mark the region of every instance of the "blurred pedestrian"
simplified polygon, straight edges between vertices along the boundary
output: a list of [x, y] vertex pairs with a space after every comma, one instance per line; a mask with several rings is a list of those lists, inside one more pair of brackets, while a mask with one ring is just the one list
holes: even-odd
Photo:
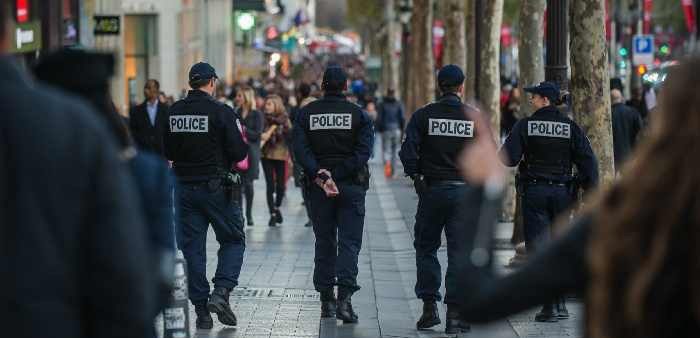
[[[697, 270], [699, 253], [697, 190], [700, 179], [695, 156], [688, 156], [688, 149], [700, 149], [700, 122], [697, 75], [700, 71], [700, 58], [685, 59], [669, 73], [661, 91], [658, 114], [650, 115], [652, 127], [647, 138], [641, 141], [619, 180], [590, 199], [570, 230], [526, 263], [523, 267], [504, 277], [493, 277], [484, 249], [489, 247], [489, 226], [494, 223], [496, 213], [490, 212], [479, 221], [468, 222], [465, 226], [470, 231], [471, 259], [465, 260], [460, 275], [460, 285], [463, 290], [479, 290], [479, 292], [464, 292], [461, 305], [461, 317], [476, 322], [492, 321], [520, 312], [545, 301], [574, 292], [584, 297], [585, 337], [653, 338], [694, 337], [700, 327], [700, 320], [697, 315], [699, 275]], [[484, 191], [495, 191], [493, 182], [501, 180], [493, 173], [498, 173], [492, 151], [466, 153], [461, 161], [470, 180], [485, 187]], [[493, 193], [483, 193], [481, 200]]]
[[[356, 323], [359, 319], [352, 306], [351, 297], [361, 287], [357, 284], [358, 258], [362, 242], [365, 211], [365, 197], [369, 184], [369, 171], [367, 165], [370, 153], [372, 126], [368, 116], [356, 105], [350, 103], [342, 93], [347, 89], [347, 76], [342, 68], [329, 65], [323, 76], [324, 97], [305, 106], [297, 119], [297, 126], [294, 130], [294, 147], [295, 157], [302, 166], [307, 176], [307, 192], [311, 210], [315, 240], [314, 274], [313, 279], [315, 289], [321, 294], [321, 318], [335, 317], [346, 323]], [[336, 284], [338, 288], [337, 302], [334, 290]]]
[[377, 109], [377, 131], [381, 132], [382, 144], [382, 159], [384, 166], [384, 173], [387, 178], [393, 177], [395, 170], [395, 163], [397, 151], [400, 146], [403, 135], [405, 124], [404, 112], [402, 104], [396, 99], [394, 89], [390, 88]]
[[440, 263], [436, 254], [441, 245], [441, 237], [444, 229], [447, 245], [447, 271], [445, 277], [445, 293], [444, 302], [447, 306], [445, 333], [454, 334], [468, 331], [470, 327], [468, 323], [459, 320], [456, 275], [456, 268], [460, 260], [465, 257], [462, 225], [464, 220], [473, 216], [464, 212], [461, 203], [464, 195], [472, 188], [464, 182], [457, 166], [458, 155], [464, 148], [469, 146], [474, 135], [474, 122], [468, 119], [463, 111], [476, 109], [464, 104], [462, 100], [465, 76], [462, 70], [456, 65], [445, 65], [438, 73], [437, 80], [442, 95], [438, 100], [419, 109], [413, 114], [406, 129], [406, 137], [401, 147], [400, 157], [404, 167], [405, 174], [411, 178], [419, 199], [415, 219], [414, 234], [414, 246], [416, 253], [417, 279], [415, 287], [416, 297], [423, 301], [423, 312], [416, 325], [417, 329], [426, 329], [441, 323], [438, 312], [437, 302], [441, 301], [440, 287], [442, 280]]
[[143, 103], [132, 107], [129, 113], [129, 125], [132, 136], [138, 148], [164, 156], [163, 142], [163, 138], [168, 126], [168, 106], [159, 100], [160, 92], [160, 85], [158, 81], [154, 79], [149, 79], [144, 86], [144, 93], [145, 99]]
[[269, 226], [275, 226], [283, 222], [283, 217], [280, 208], [285, 195], [286, 187], [286, 177], [285, 171], [287, 162], [289, 159], [289, 151], [288, 140], [290, 136], [291, 124], [282, 100], [280, 96], [276, 95], [270, 95], [265, 99], [264, 112], [265, 128], [261, 136], [262, 156], [262, 164], [266, 182], [267, 203], [270, 214]]
[[616, 172], [619, 172], [627, 158], [636, 144], [642, 125], [641, 115], [633, 108], [624, 104], [624, 98], [620, 90], [614, 89], [610, 91], [612, 106], [612, 125], [614, 152], [614, 164]]
[[[237, 320], [229, 304], [230, 292], [237, 286], [245, 249], [245, 233], [243, 227], [240, 206], [233, 194], [235, 180], [230, 171], [234, 164], [244, 159], [249, 151], [241, 133], [241, 124], [233, 108], [214, 99], [214, 94], [218, 77], [214, 68], [207, 63], [199, 62], [191, 67], [189, 74], [189, 84], [192, 88], [186, 98], [175, 103], [170, 110], [170, 128], [165, 138], [166, 157], [173, 162], [173, 168], [179, 184], [175, 190], [177, 233], [177, 241], [187, 263], [188, 295], [197, 315], [196, 326], [201, 329], [212, 329], [213, 321], [209, 312], [215, 313], [222, 324], [233, 326], [237, 325]], [[206, 241], [209, 224], [213, 227], [219, 245], [217, 268], [213, 279], [214, 289], [210, 295], [210, 286], [206, 277]]]
[[254, 225], [252, 211], [254, 196], [254, 181], [259, 178], [259, 169], [261, 158], [260, 142], [264, 124], [263, 114], [254, 108], [255, 102], [255, 93], [253, 89], [247, 86], [239, 89], [236, 94], [235, 101], [237, 107], [237, 111], [243, 122], [248, 142], [248, 154], [249, 168], [242, 174], [243, 187], [242, 191], [245, 198], [245, 215], [248, 227]]
[[[305, 183], [307, 176], [303, 169], [301, 164], [297, 160], [293, 151], [290, 152], [293, 162], [294, 177], [296, 185], [301, 189], [302, 196], [308, 220], [305, 224], [305, 227], [312, 227], [313, 223], [311, 215], [310, 206], [308, 200], [308, 189]], [[311, 86], [305, 83], [301, 83], [298, 89], [300, 105], [293, 110], [292, 109], [291, 119], [293, 128], [298, 127], [297, 117], [301, 109], [309, 103], [314, 101], [317, 99], [311, 96]], [[292, 143], [293, 139], [294, 131], [292, 131]]]
[[3, 104], [0, 120], [0, 174], [0, 276], [0, 322], [6, 337], [51, 337], [55, 338], [106, 337], [145, 337], [152, 326], [153, 298], [154, 291], [150, 282], [151, 267], [143, 257], [149, 257], [145, 224], [138, 207], [138, 197], [125, 165], [119, 158], [114, 139], [102, 122], [83, 101], [40, 84], [34, 84], [15, 62], [15, 56], [6, 55], [10, 47], [10, 3], [2, 0], [0, 7], [0, 98]]
[[[140, 210], [144, 216], [148, 231], [151, 256], [147, 259], [151, 264], [151, 276], [157, 291], [153, 296], [157, 307], [152, 315], [153, 318], [167, 306], [172, 289], [174, 274], [175, 240], [173, 223], [171, 194], [172, 180], [166, 163], [155, 154], [137, 150], [128, 132], [128, 128], [114, 108], [109, 91], [110, 80], [114, 73], [114, 60], [113, 55], [87, 52], [80, 50], [65, 50], [50, 54], [41, 59], [33, 71], [38, 79], [80, 96], [93, 104], [96, 113], [105, 121], [117, 141], [122, 159], [128, 162], [139, 194]], [[80, 73], [84, 76], [76, 78], [75, 73]], [[153, 331], [152, 337], [157, 336]]]
[[[597, 161], [587, 137], [578, 125], [559, 111], [555, 104], [560, 101], [560, 92], [557, 83], [545, 81], [535, 86], [524, 88], [530, 95], [530, 103], [536, 111], [532, 115], [517, 122], [502, 147], [501, 153], [507, 166], [518, 166], [518, 183], [521, 188], [517, 190], [522, 193], [522, 208], [526, 250], [529, 256], [541, 249], [549, 242], [553, 220], [573, 204], [579, 186], [588, 191], [594, 187], [598, 179]], [[569, 317], [563, 297], [554, 303], [548, 301], [534, 318], [536, 322], [555, 322]], [[573, 176], [573, 166], [576, 166], [578, 177]]]
[[501, 126], [500, 131], [501, 139], [505, 139], [510, 132], [511, 132], [513, 127], [518, 120], [518, 115], [520, 111], [521, 98], [520, 91], [518, 87], [513, 87], [510, 91], [506, 101], [505, 105], [502, 110], [502, 114], [500, 122]]

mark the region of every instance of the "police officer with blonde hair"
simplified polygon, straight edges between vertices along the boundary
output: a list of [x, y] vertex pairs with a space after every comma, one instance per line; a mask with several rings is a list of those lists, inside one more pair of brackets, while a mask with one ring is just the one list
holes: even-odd
[[442, 95], [439, 99], [417, 110], [412, 116], [406, 129], [406, 137], [401, 147], [400, 156], [406, 175], [412, 178], [419, 198], [416, 216], [414, 246], [416, 251], [417, 281], [415, 287], [416, 296], [423, 300], [423, 313], [416, 325], [417, 329], [426, 329], [441, 323], [436, 302], [443, 300], [439, 290], [442, 278], [440, 264], [437, 257], [437, 252], [441, 245], [441, 235], [444, 228], [447, 241], [448, 264], [445, 279], [446, 294], [444, 300], [447, 306], [446, 333], [451, 334], [469, 331], [469, 325], [458, 318], [456, 267], [467, 254], [463, 251], [464, 241], [463, 220], [469, 216], [462, 204], [465, 194], [471, 187], [464, 182], [457, 165], [457, 160], [460, 153], [474, 138], [474, 122], [469, 119], [466, 113], [476, 108], [464, 104], [461, 100], [465, 77], [462, 70], [456, 65], [446, 65], [438, 72], [438, 85]]
[[[560, 100], [560, 90], [555, 82], [542, 82], [537, 86], [523, 88], [529, 95], [529, 102], [536, 110], [531, 116], [517, 122], [501, 149], [501, 153], [507, 166], [518, 166], [518, 182], [522, 196], [522, 207], [526, 248], [529, 255], [539, 250], [549, 241], [552, 223], [556, 217], [570, 207], [575, 198], [575, 192], [579, 186], [587, 190], [594, 186], [598, 179], [597, 162], [589, 141], [580, 127], [573, 121], [559, 111], [556, 105]], [[535, 316], [535, 320], [541, 322], [555, 322], [569, 317], [563, 298], [553, 303], [545, 304], [540, 312]], [[573, 176], [573, 165], [577, 167], [577, 177]]]

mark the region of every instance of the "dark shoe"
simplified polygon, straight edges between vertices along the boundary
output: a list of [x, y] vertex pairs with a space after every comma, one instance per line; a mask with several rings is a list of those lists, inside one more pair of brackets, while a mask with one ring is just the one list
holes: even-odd
[[237, 326], [237, 320], [229, 304], [229, 291], [225, 288], [220, 287], [216, 287], [213, 292], [207, 305], [208, 310], [212, 313], [216, 313], [219, 321], [223, 324], [231, 326]]
[[445, 333], [450, 334], [455, 334], [462, 333], [470, 331], [470, 325], [461, 319], [457, 310], [448, 305], [446, 316], [446, 326]]
[[337, 304], [336, 314], [336, 318], [341, 320], [345, 323], [358, 323], [358, 316], [354, 311], [352, 307], [351, 300], [351, 296], [346, 296], [346, 297], [338, 299]]
[[247, 225], [250, 226], [254, 226], [253, 218], [249, 216], [248, 218], [247, 216]]
[[419, 320], [416, 324], [417, 330], [427, 329], [441, 323], [439, 316], [438, 308], [436, 302], [433, 300], [424, 300], [423, 307], [423, 312]]
[[276, 218], [274, 214], [272, 214], [270, 219], [268, 223], [269, 226], [271, 227], [275, 227], [277, 224]]
[[206, 304], [199, 305], [195, 305], [195, 312], [197, 317], [196, 320], [196, 328], [199, 329], [209, 330], [213, 328], [213, 320], [207, 308]]
[[337, 301], [334, 294], [332, 289], [328, 291], [321, 292], [321, 318], [332, 318], [336, 317], [336, 303]]
[[313, 225], [312, 221], [309, 220], [305, 225], [305, 227], [313, 227]]
[[566, 307], [565, 298], [561, 297], [559, 300], [556, 307], [557, 314], [557, 318], [560, 319], [568, 319], [569, 315], [568, 311]]
[[557, 322], [558, 320], [557, 313], [555, 312], [555, 308], [554, 304], [549, 303], [551, 304], [545, 304], [543, 307], [540, 312], [535, 315], [535, 321], [540, 322]]
[[275, 214], [276, 222], [279, 224], [283, 223], [283, 218], [281, 213], [279, 209], [276, 209]]

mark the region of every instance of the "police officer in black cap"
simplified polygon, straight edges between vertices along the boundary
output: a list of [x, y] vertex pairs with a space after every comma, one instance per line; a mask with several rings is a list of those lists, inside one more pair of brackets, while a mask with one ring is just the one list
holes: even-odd
[[472, 188], [465, 184], [457, 166], [458, 155], [474, 138], [474, 122], [467, 117], [467, 112], [476, 108], [464, 104], [461, 99], [465, 77], [461, 69], [454, 65], [446, 65], [438, 72], [438, 83], [442, 96], [436, 101], [421, 108], [414, 113], [407, 127], [405, 140], [402, 145], [400, 155], [406, 175], [412, 178], [419, 198], [415, 227], [414, 247], [416, 251], [417, 279], [415, 290], [417, 297], [423, 300], [423, 313], [416, 325], [418, 329], [426, 329], [441, 323], [436, 302], [440, 301], [441, 269], [437, 256], [437, 251], [441, 245], [441, 235], [444, 228], [447, 240], [448, 265], [445, 279], [446, 293], [444, 301], [447, 305], [446, 332], [451, 334], [468, 331], [469, 325], [459, 320], [457, 299], [456, 268], [460, 259], [464, 259], [462, 222], [465, 217], [469, 217], [460, 206], [467, 191]]
[[[209, 312], [216, 313], [220, 322], [226, 325], [236, 326], [237, 320], [229, 305], [229, 294], [238, 283], [245, 247], [245, 240], [240, 207], [230, 194], [234, 179], [229, 173], [232, 164], [245, 158], [248, 147], [242, 138], [240, 123], [232, 108], [215, 100], [212, 95], [215, 91], [217, 78], [214, 68], [207, 63], [201, 62], [192, 66], [188, 76], [191, 89], [185, 98], [172, 105], [169, 114], [169, 129], [165, 138], [165, 156], [173, 162], [173, 168], [179, 183], [176, 192], [177, 243], [187, 263], [189, 299], [195, 307], [197, 318], [196, 324], [198, 329], [212, 329], [213, 322]], [[206, 237], [209, 224], [213, 227], [219, 245], [217, 270], [213, 279], [214, 289], [210, 296], [210, 287], [206, 277]]]
[[[526, 248], [529, 255], [541, 248], [550, 239], [550, 227], [555, 217], [568, 208], [575, 201], [575, 193], [578, 185], [587, 190], [596, 185], [598, 178], [597, 161], [589, 141], [579, 126], [558, 110], [555, 104], [560, 101], [560, 90], [555, 82], [543, 82], [536, 86], [524, 88], [530, 95], [529, 102], [536, 110], [531, 116], [517, 122], [502, 147], [501, 152], [507, 166], [518, 166], [518, 182], [521, 193]], [[545, 304], [540, 312], [536, 315], [535, 320], [542, 322], [555, 322], [569, 317], [563, 299], [559, 299], [555, 303]], [[573, 177], [573, 165], [577, 167], [577, 177]]]
[[[347, 76], [340, 66], [330, 66], [324, 72], [322, 86], [324, 96], [302, 108], [296, 120], [297, 126], [293, 129], [295, 158], [302, 167], [307, 176], [307, 194], [315, 237], [315, 263], [313, 280], [315, 289], [321, 293], [322, 309], [322, 318], [335, 317], [346, 323], [356, 323], [358, 318], [352, 307], [351, 295], [361, 288], [357, 285], [358, 257], [362, 242], [365, 208], [365, 195], [369, 185], [369, 172], [367, 166], [372, 147], [372, 124], [367, 114], [358, 106], [348, 101], [343, 94], [347, 87]], [[338, 288], [337, 302], [333, 291], [336, 284]]]

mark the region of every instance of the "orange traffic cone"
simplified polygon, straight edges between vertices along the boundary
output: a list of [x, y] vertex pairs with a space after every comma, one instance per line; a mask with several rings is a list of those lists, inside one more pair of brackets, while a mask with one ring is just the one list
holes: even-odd
[[392, 177], [392, 170], [390, 161], [386, 161], [384, 167], [384, 173], [386, 178], [388, 178]]

